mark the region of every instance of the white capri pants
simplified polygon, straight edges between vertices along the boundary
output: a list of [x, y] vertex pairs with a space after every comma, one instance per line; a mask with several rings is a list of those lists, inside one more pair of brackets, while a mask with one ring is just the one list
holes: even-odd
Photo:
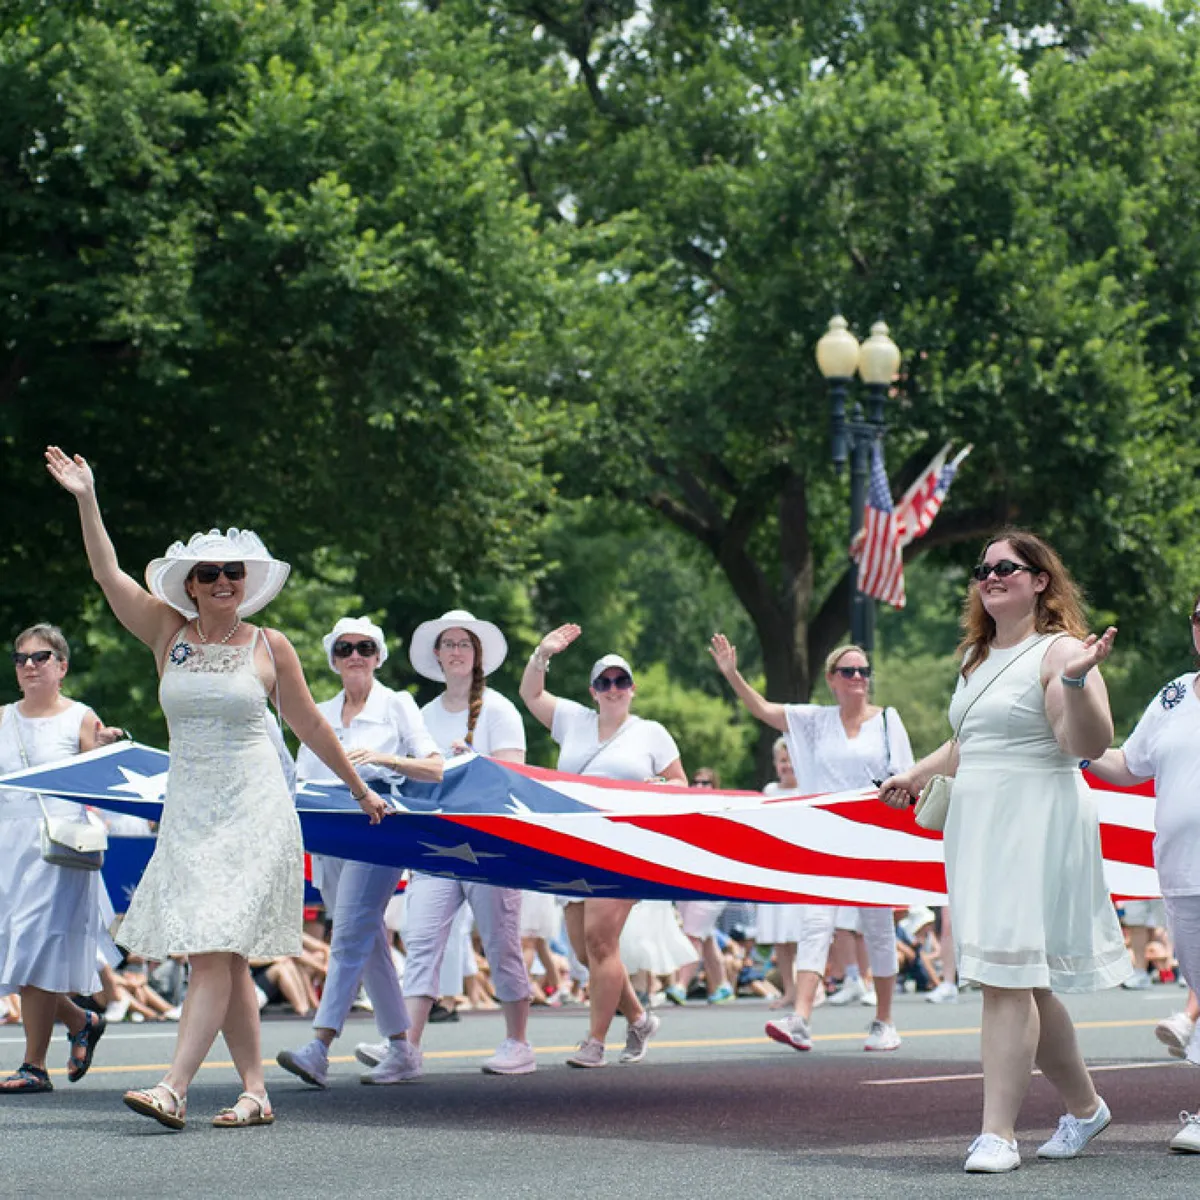
[[414, 875], [407, 891], [406, 989], [411, 996], [434, 997], [440, 994], [438, 983], [440, 970], [455, 919], [464, 900], [471, 906], [491, 970], [493, 986], [500, 1002], [523, 1001], [531, 996], [529, 980], [522, 953], [520, 933], [521, 891], [424, 875]]
[[[803, 922], [801, 936], [797, 945], [795, 967], [796, 971], [811, 971], [823, 976], [837, 925], [838, 905], [803, 905]], [[892, 909], [888, 907], [879, 908], [863, 907], [859, 909], [862, 931], [866, 944], [872, 975], [881, 978], [897, 975], [898, 967], [895, 928]]]
[[689, 937], [704, 941], [713, 936], [719, 919], [727, 906], [728, 901], [678, 901], [677, 905], [684, 933]]
[[372, 1002], [377, 1029], [383, 1038], [393, 1038], [409, 1029], [410, 1022], [390, 950], [384, 915], [402, 874], [401, 868], [321, 856], [320, 869], [320, 891], [333, 924], [328, 975], [312, 1027], [334, 1030], [339, 1036], [362, 982]]

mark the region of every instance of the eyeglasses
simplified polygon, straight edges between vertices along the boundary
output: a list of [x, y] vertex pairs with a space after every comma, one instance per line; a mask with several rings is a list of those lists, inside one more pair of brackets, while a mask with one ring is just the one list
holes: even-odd
[[858, 666], [838, 667], [834, 669], [834, 673], [845, 679], [850, 680], [860, 675], [863, 679], [871, 679], [872, 669], [869, 665], [867, 666]]
[[244, 562], [231, 562], [223, 564], [200, 564], [193, 568], [191, 574], [200, 584], [209, 585], [215, 583], [223, 573], [230, 582], [242, 581], [246, 575], [246, 568]]
[[592, 688], [599, 693], [604, 693], [613, 688], [620, 690], [628, 690], [632, 688], [634, 682], [629, 674], [621, 674], [616, 676], [610, 676], [602, 675], [592, 682]]
[[467, 652], [473, 648], [471, 641], [468, 638], [460, 641], [450, 641], [444, 640], [440, 641], [437, 647], [439, 651], [450, 651]]
[[993, 564], [979, 563], [972, 571], [972, 576], [978, 582], [985, 582], [993, 572], [999, 579], [1007, 578], [1020, 571], [1026, 571], [1032, 574], [1039, 574], [1037, 568], [1003, 559]]
[[344, 640], [337, 640], [332, 647], [333, 656], [337, 658], [349, 658], [356, 650], [362, 659], [376, 656], [379, 650], [373, 640], [367, 639], [355, 642]]
[[50, 650], [39, 650], [32, 652], [25, 652], [13, 651], [10, 655], [15, 666], [24, 667], [28, 661], [37, 666], [43, 665], [56, 655]]

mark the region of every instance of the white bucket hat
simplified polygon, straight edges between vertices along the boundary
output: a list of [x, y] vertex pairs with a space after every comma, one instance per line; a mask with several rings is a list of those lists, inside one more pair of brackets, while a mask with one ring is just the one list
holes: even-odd
[[589, 677], [589, 685], [593, 686], [598, 678], [607, 670], [611, 668], [619, 668], [623, 670], [633, 679], [634, 674], [630, 665], [622, 656], [615, 654], [608, 654], [599, 659], [593, 664]]
[[246, 617], [264, 608], [281, 590], [290, 572], [290, 565], [272, 557], [260, 538], [253, 531], [230, 528], [223, 534], [217, 529], [194, 534], [186, 545], [179, 540], [170, 546], [164, 556], [151, 561], [145, 572], [146, 585], [152, 594], [189, 618], [198, 616], [197, 606], [186, 591], [185, 582], [193, 567], [199, 563], [244, 562], [246, 567], [244, 598], [238, 609], [238, 617]]
[[371, 621], [367, 615], [357, 617], [344, 617], [337, 622], [330, 633], [324, 636], [323, 644], [330, 667], [336, 671], [333, 655], [333, 646], [339, 639], [356, 634], [373, 641], [378, 649], [380, 667], [387, 660], [388, 650], [382, 629]]
[[434, 653], [435, 644], [443, 631], [453, 628], [463, 628], [475, 634], [482, 646], [482, 668], [485, 675], [490, 675], [504, 662], [507, 652], [507, 642], [499, 628], [490, 622], [478, 620], [467, 610], [450, 610], [437, 620], [424, 622], [415, 630], [410, 641], [409, 656], [412, 666], [421, 675], [432, 680], [445, 681], [444, 672]]

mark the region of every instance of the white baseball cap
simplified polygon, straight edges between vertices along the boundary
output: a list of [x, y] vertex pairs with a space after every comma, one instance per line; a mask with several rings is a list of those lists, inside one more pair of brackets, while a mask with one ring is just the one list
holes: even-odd
[[622, 656], [615, 654], [608, 654], [597, 660], [593, 665], [589, 677], [590, 685], [594, 685], [597, 678], [610, 668], [621, 668], [633, 679], [633, 671], [629, 664]]

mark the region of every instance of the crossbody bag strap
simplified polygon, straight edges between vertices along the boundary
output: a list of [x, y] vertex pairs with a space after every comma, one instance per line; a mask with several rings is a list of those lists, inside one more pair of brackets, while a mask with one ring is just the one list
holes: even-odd
[[260, 635], [271, 662], [275, 678], [274, 682], [273, 695], [276, 718], [282, 728], [282, 715], [280, 702], [278, 672], [275, 657], [265, 628], [258, 628], [256, 632], [256, 637]]
[[[987, 691], [1009, 668], [1013, 666], [1032, 650], [1045, 644], [1049, 635], [1043, 635], [1002, 667], [984, 686], [971, 702], [961, 717], [954, 735], [954, 741], [958, 742], [963, 727], [969, 713]], [[1055, 640], [1063, 634], [1055, 634], [1051, 640]]]
[[892, 760], [889, 727], [888, 724], [888, 710], [885, 705], [882, 710], [883, 735], [885, 747], [885, 778], [889, 777], [893, 774], [892, 767]]
[[[13, 725], [16, 737], [19, 754], [24, 768], [29, 769], [31, 765], [23, 740], [21, 729], [19, 713], [15, 704], [11, 706]], [[45, 805], [41, 792], [33, 792], [45, 819], [50, 820], [49, 813]]]
[[602, 743], [594, 750], [580, 767], [576, 769], [575, 774], [582, 775], [588, 766], [592, 764], [599, 755], [614, 744], [625, 731], [642, 719], [632, 715], [612, 736]]

